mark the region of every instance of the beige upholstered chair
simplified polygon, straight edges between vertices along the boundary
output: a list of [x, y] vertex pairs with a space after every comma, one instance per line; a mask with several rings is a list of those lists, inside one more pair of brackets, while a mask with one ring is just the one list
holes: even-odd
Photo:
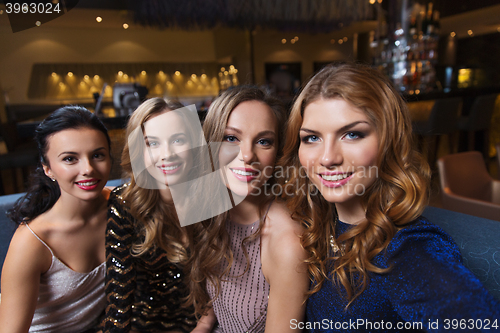
[[500, 144], [499, 142], [496, 146], [497, 165], [497, 179], [500, 180]]
[[471, 215], [500, 221], [500, 181], [493, 179], [489, 174], [486, 168], [482, 154], [476, 151], [448, 155], [438, 160], [438, 168], [440, 176], [440, 183], [443, 208]]

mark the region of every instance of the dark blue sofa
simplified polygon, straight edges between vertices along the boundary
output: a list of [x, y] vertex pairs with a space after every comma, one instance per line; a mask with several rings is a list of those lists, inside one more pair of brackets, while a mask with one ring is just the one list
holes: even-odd
[[[476, 217], [428, 206], [423, 215], [432, 222], [440, 226], [453, 237], [460, 249], [463, 257], [464, 263], [480, 280], [493, 296], [500, 300], [500, 222]], [[21, 195], [20, 193], [15, 195], [9, 195], [0, 197], [0, 263], [2, 266], [9, 244], [10, 240], [15, 229], [14, 223], [8, 220], [4, 214]], [[122, 180], [115, 180], [108, 183], [108, 185], [115, 186], [122, 184]]]

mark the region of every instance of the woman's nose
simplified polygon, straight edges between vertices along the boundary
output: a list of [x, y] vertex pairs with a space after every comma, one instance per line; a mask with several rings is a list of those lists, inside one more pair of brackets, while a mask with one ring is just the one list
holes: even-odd
[[321, 155], [320, 161], [321, 165], [327, 168], [332, 168], [330, 167], [341, 165], [343, 161], [343, 155], [342, 148], [340, 144], [336, 142], [331, 142], [324, 145], [324, 149]]

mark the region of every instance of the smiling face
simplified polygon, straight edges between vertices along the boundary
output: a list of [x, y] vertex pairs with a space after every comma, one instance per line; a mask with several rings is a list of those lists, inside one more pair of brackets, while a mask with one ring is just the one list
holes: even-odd
[[312, 182], [319, 190], [326, 200], [336, 204], [338, 210], [340, 206], [360, 203], [360, 198], [374, 181], [378, 175], [377, 163], [378, 151], [378, 136], [373, 125], [363, 112], [342, 99], [320, 99], [306, 106], [303, 117], [303, 121], [300, 131], [299, 159], [302, 166], [306, 168], [307, 175]]
[[181, 183], [187, 180], [187, 176], [193, 164], [192, 157], [190, 152], [191, 144], [186, 125], [180, 115], [175, 111], [165, 111], [149, 119], [143, 126], [144, 142], [146, 147], [144, 151], [144, 159], [146, 167], [149, 173], [156, 181], [160, 188]]
[[46, 155], [49, 165], [44, 165], [43, 168], [46, 175], [51, 178], [56, 180], [61, 190], [61, 196], [69, 195], [84, 200], [92, 200], [100, 197], [101, 192], [107, 181], [111, 170], [111, 162], [108, 142], [105, 135], [100, 131], [88, 128], [80, 128], [76, 129], [69, 129], [58, 132], [48, 138], [48, 149]]
[[273, 112], [268, 105], [259, 101], [246, 101], [241, 103], [231, 112], [225, 129], [223, 142], [219, 156], [219, 161], [226, 180], [226, 185], [231, 191], [240, 196], [258, 193], [258, 189], [272, 176], [276, 159], [278, 140], [276, 130], [277, 122]]

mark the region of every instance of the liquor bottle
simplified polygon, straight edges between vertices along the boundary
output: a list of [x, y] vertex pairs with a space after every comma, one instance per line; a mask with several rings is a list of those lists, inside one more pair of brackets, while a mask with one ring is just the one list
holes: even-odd
[[435, 10], [434, 11], [434, 15], [433, 13], [434, 19], [433, 17], [434, 23], [434, 34], [437, 36], [439, 36], [440, 32], [440, 25], [439, 18], [440, 14], [439, 11]]
[[415, 16], [411, 16], [410, 21], [409, 34], [409, 36], [408, 40], [415, 39], [417, 38], [417, 25]]
[[433, 35], [434, 33], [434, 28], [433, 9], [433, 3], [431, 2], [430, 1], [428, 5], [427, 16], [427, 22], [426, 31], [423, 32], [425, 32], [427, 36]]

